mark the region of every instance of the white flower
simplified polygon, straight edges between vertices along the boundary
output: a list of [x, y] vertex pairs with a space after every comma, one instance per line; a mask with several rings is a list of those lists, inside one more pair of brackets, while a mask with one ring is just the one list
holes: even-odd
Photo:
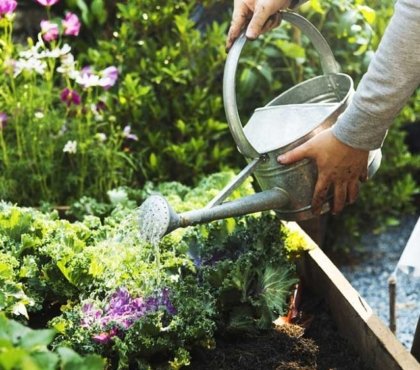
[[37, 119], [42, 119], [44, 117], [44, 113], [39, 111], [38, 111], [34, 113], [34, 117]]
[[47, 65], [45, 62], [35, 58], [31, 58], [26, 60], [24, 59], [20, 59], [15, 62], [14, 69], [14, 77], [18, 76], [21, 72], [25, 70], [29, 71], [33, 71], [39, 74], [43, 75], [47, 67]]
[[76, 78], [75, 71], [76, 64], [74, 58], [74, 56], [70, 53], [63, 55], [60, 59], [61, 61], [61, 65], [57, 68], [57, 72], [67, 75], [71, 78]]
[[125, 202], [128, 201], [128, 196], [126, 192], [123, 188], [116, 188], [118, 189], [113, 189], [108, 191], [107, 193], [111, 203], [115, 205], [119, 203]]
[[27, 50], [26, 50], [19, 52], [19, 56], [22, 58], [27, 59], [35, 58], [37, 59], [41, 58], [41, 55], [38, 50], [42, 47], [45, 47], [44, 43], [42, 41], [38, 41], [36, 44]]
[[57, 47], [51, 50], [47, 48], [42, 40], [39, 40], [35, 45], [28, 49], [23, 51], [19, 52], [19, 57], [26, 59], [34, 59], [53, 58], [57, 58], [61, 57], [70, 53], [71, 48], [68, 44], [64, 44], [63, 47]]
[[99, 76], [89, 73], [81, 73], [77, 75], [75, 79], [76, 83], [77, 83], [81, 85], [85, 88], [87, 88], [100, 85], [100, 80]]
[[95, 120], [96, 121], [98, 122], [103, 121], [103, 116], [98, 109], [96, 104], [92, 103], [90, 106], [91, 112], [93, 113]]
[[44, 50], [42, 53], [41, 51], [41, 56], [47, 58], [59, 58], [70, 53], [71, 49], [71, 48], [68, 44], [64, 44], [62, 48], [60, 48], [58, 47], [51, 50]]
[[123, 136], [124, 138], [136, 141], [138, 141], [138, 136], [134, 134], [131, 133], [131, 126], [128, 125], [124, 127], [123, 132]]
[[77, 141], [74, 140], [74, 141], [69, 140], [65, 145], [63, 149], [63, 152], [71, 154], [75, 154], [77, 151]]
[[95, 137], [96, 137], [99, 142], [105, 142], [107, 138], [106, 134], [104, 133], [96, 133]]

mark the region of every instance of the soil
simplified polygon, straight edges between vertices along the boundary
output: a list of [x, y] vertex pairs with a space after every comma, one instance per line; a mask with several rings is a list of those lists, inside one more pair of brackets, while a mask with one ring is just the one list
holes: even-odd
[[252, 334], [232, 337], [220, 337], [216, 339], [217, 347], [212, 350], [196, 350], [193, 354], [193, 359], [189, 369], [196, 370], [312, 370], [366, 370], [370, 369], [351, 348], [345, 339], [340, 336], [323, 302], [318, 302], [314, 305], [312, 301], [312, 307], [300, 314], [300, 321], [304, 326], [297, 324], [287, 324], [280, 326], [275, 329]]

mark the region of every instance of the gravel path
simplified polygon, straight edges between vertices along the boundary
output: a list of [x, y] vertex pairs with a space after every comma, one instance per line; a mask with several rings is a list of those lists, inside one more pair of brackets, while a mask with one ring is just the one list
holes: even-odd
[[[394, 227], [379, 235], [369, 234], [364, 235], [362, 239], [363, 250], [362, 254], [357, 256], [360, 263], [355, 265], [339, 266], [340, 270], [359, 293], [368, 303], [374, 311], [384, 322], [388, 327], [389, 323], [389, 307], [388, 278], [395, 268], [419, 216], [419, 215], [404, 218], [398, 227]], [[407, 349], [411, 349], [415, 329], [420, 313], [420, 279], [411, 277], [399, 271], [397, 275], [397, 338]]]

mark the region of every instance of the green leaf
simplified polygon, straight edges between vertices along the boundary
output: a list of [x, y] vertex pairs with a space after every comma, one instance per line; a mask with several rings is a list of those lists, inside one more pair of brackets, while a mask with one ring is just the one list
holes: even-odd
[[82, 18], [84, 23], [88, 25], [90, 24], [89, 14], [89, 10], [84, 0], [77, 0], [77, 5], [80, 10], [82, 13]]
[[13, 320], [9, 320], [7, 324], [7, 326], [6, 330], [14, 345], [18, 345], [23, 337], [25, 337], [31, 330], [32, 329], [26, 327], [18, 322]]
[[61, 359], [61, 362], [62, 366], [66, 366], [67, 364], [73, 362], [81, 360], [81, 356], [73, 350], [69, 348], [65, 347], [60, 347], [56, 349]]
[[3, 370], [10, 370], [14, 368], [17, 369], [19, 364], [21, 363], [23, 358], [27, 355], [26, 351], [20, 348], [9, 348], [5, 352], [3, 348], [0, 354], [0, 368]]
[[359, 5], [357, 8], [361, 13], [366, 21], [371, 25], [375, 23], [376, 19], [376, 14], [375, 10], [365, 5]]
[[93, 0], [91, 5], [91, 9], [92, 13], [98, 21], [100, 24], [104, 24], [106, 20], [108, 15], [106, 9], [105, 4], [103, 0]]
[[151, 168], [156, 169], [158, 166], [158, 159], [155, 153], [151, 153], [149, 157], [149, 163], [151, 167]]
[[55, 353], [48, 351], [44, 351], [42, 352], [38, 352], [32, 353], [32, 357], [34, 361], [39, 367], [40, 369], [45, 370], [55, 370], [59, 360], [59, 356]]
[[321, 4], [320, 0], [310, 0], [310, 4], [312, 9], [316, 12], [322, 14], [326, 13], [325, 12], [322, 7]]
[[59, 261], [57, 261], [57, 266], [65, 277], [70, 283], [75, 284], [73, 280], [70, 275], [71, 274], [71, 270], [66, 267], [67, 261], [67, 259], [63, 259]]
[[62, 347], [58, 347], [57, 351], [61, 359], [61, 366], [62, 370], [103, 370], [105, 366], [105, 360], [99, 356], [95, 355], [90, 355], [83, 357], [78, 354], [70, 348]]
[[24, 348], [29, 349], [34, 349], [34, 348], [47, 346], [51, 343], [55, 336], [57, 332], [53, 329], [40, 329], [38, 330], [31, 330], [27, 332], [25, 336], [21, 339], [19, 344]]
[[295, 43], [287, 41], [288, 40], [276, 40], [275, 44], [282, 52], [286, 57], [297, 59], [300, 58], [305, 58], [305, 49], [301, 46]]

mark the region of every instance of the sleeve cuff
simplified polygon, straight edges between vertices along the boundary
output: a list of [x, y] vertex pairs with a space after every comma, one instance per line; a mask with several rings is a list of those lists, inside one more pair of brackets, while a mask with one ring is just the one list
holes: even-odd
[[337, 139], [354, 148], [366, 150], [372, 150], [381, 148], [389, 127], [392, 123], [392, 120], [386, 120], [382, 118], [375, 117], [359, 109], [355, 104], [351, 103], [342, 115], [338, 119], [336, 123], [332, 128], [332, 132]]

